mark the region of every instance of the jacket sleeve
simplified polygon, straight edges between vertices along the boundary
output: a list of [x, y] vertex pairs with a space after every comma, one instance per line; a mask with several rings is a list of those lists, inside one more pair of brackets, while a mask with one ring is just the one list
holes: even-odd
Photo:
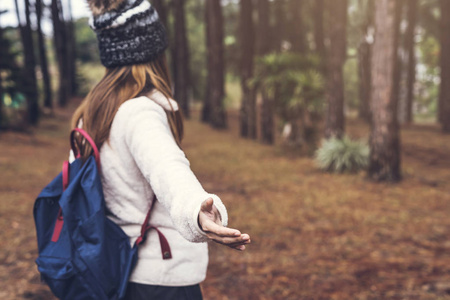
[[184, 153], [177, 145], [171, 132], [167, 117], [162, 107], [146, 97], [139, 99], [135, 99], [126, 103], [120, 107], [129, 118], [125, 125], [125, 140], [131, 154], [140, 170], [152, 188], [158, 200], [168, 210], [174, 224], [182, 236], [192, 242], [203, 242], [207, 240], [206, 234], [200, 229], [197, 221], [201, 203], [210, 197], [214, 199], [214, 204], [220, 213], [223, 225], [227, 226], [228, 218], [226, 209], [221, 200], [218, 196], [206, 192], [190, 168], [190, 164]]

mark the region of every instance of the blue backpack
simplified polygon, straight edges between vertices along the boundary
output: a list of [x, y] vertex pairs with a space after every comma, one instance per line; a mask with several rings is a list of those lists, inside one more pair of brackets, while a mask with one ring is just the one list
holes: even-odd
[[111, 299], [118, 300], [124, 298], [129, 277], [137, 260], [137, 248], [144, 240], [147, 231], [152, 228], [158, 232], [163, 259], [171, 259], [171, 253], [169, 245], [163, 234], [156, 228], [149, 225], [150, 209], [141, 228], [141, 234], [131, 248], [129, 238], [118, 225], [106, 217], [106, 212], [99, 170], [100, 162], [98, 149], [93, 141], [86, 132], [76, 127], [71, 133], [71, 141], [72, 149], [77, 157], [78, 151], [74, 141], [74, 135], [77, 131], [92, 147], [94, 154], [84, 162], [79, 158], [69, 165], [67, 161], [63, 163], [63, 171], [49, 184], [44, 188], [35, 201], [34, 212], [39, 254], [36, 262], [42, 278], [48, 285], [55, 296], [61, 299]]

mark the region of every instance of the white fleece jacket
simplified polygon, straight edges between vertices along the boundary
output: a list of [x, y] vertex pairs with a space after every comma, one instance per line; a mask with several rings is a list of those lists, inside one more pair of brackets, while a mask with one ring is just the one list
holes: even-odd
[[[171, 286], [185, 286], [199, 283], [205, 279], [208, 260], [208, 252], [205, 233], [198, 227], [197, 219], [201, 203], [211, 196], [221, 215], [223, 225], [226, 226], [228, 218], [226, 209], [219, 197], [205, 191], [190, 168], [190, 164], [183, 151], [179, 149], [172, 135], [165, 111], [171, 109], [167, 99], [159, 92], [154, 92], [148, 97], [140, 97], [126, 101], [120, 107], [112, 123], [109, 142], [104, 144], [100, 150], [103, 188], [106, 204], [112, 219], [130, 236], [131, 245], [139, 235], [140, 229], [155, 193], [158, 200], [154, 206], [149, 223], [159, 228], [166, 237], [170, 245], [173, 258], [166, 260], [162, 259], [158, 236], [155, 230], [150, 230], [145, 243], [139, 247], [139, 259], [129, 281], [138, 283]], [[170, 99], [173, 109], [178, 110], [177, 103]]]

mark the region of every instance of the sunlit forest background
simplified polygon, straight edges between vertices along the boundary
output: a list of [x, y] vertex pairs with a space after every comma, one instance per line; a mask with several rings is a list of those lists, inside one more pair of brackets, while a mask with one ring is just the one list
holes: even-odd
[[[221, 196], [229, 209], [231, 225], [249, 232], [253, 242], [245, 253], [235, 253], [211, 243], [208, 276], [202, 287], [205, 299], [450, 299], [450, 93], [450, 0], [151, 0], [168, 32], [170, 44], [166, 54], [171, 70], [174, 97], [183, 109], [187, 134], [183, 145], [192, 167], [205, 188]], [[0, 272], [4, 288], [0, 292], [1, 299], [52, 299], [50, 292], [40, 280], [34, 262], [37, 252], [32, 216], [33, 201], [39, 192], [57, 173], [67, 153], [71, 114], [105, 73], [99, 57], [96, 35], [88, 25], [89, 11], [85, 1], [65, 0], [1, 0], [0, 5]]]

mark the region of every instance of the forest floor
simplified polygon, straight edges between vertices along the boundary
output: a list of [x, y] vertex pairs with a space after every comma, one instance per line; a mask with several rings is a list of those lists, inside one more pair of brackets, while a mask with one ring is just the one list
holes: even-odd
[[[364, 173], [353, 175], [334, 175], [320, 172], [310, 157], [295, 155], [279, 146], [273, 147], [239, 138], [237, 113], [229, 112], [230, 131], [216, 131], [195, 120], [187, 121], [184, 148], [192, 167], [207, 191], [219, 194], [229, 209], [229, 227], [238, 228], [252, 236], [252, 243], [244, 253], [210, 243], [210, 261], [207, 278], [202, 287], [206, 299], [450, 299], [450, 136], [443, 136], [434, 125], [416, 125], [402, 128], [402, 157], [404, 180], [397, 185], [368, 182]], [[61, 163], [67, 156], [70, 109], [57, 112], [55, 117], [42, 120], [38, 130], [31, 134], [8, 132], [0, 134], [0, 299], [53, 299], [46, 286], [42, 284], [34, 262], [37, 255], [32, 209], [35, 198], [39, 192], [60, 170]], [[348, 130], [353, 137], [367, 137], [368, 127], [359, 121], [349, 121]]]

